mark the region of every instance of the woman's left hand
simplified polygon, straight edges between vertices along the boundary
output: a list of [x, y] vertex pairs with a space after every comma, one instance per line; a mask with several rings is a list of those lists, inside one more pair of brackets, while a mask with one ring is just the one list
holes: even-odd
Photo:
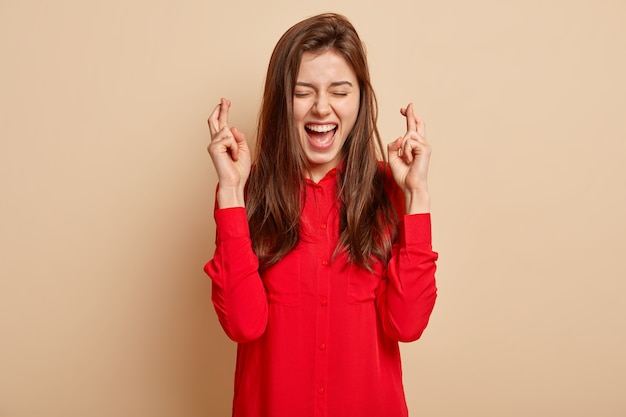
[[406, 118], [407, 130], [405, 134], [388, 145], [388, 159], [394, 179], [400, 188], [404, 191], [406, 203], [407, 214], [426, 213], [430, 211], [430, 201], [428, 189], [428, 172], [431, 150], [425, 136], [425, 124], [415, 113], [413, 105], [411, 102], [407, 107], [400, 110], [401, 114]]

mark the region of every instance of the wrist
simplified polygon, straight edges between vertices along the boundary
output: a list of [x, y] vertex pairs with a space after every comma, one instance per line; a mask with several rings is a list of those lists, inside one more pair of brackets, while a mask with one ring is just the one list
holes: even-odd
[[406, 190], [405, 194], [406, 214], [415, 214], [430, 213], [430, 197], [429, 193], [427, 189], [419, 189], [415, 190]]
[[243, 187], [236, 187], [224, 186], [220, 185], [217, 191], [216, 197], [218, 208], [222, 209], [224, 208], [241, 207], [245, 207], [245, 203], [244, 192]]

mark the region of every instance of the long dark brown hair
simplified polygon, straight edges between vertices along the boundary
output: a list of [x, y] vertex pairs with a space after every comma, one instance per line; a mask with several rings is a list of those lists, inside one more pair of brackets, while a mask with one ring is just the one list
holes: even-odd
[[377, 102], [371, 83], [364, 47], [353, 25], [343, 16], [336, 14], [322, 14], [299, 22], [284, 33], [278, 42], [270, 59], [258, 125], [255, 161], [247, 184], [246, 203], [253, 247], [263, 268], [273, 265], [295, 247], [299, 241], [300, 221], [303, 205], [303, 187], [308, 165], [293, 122], [293, 92], [302, 56], [304, 52], [323, 53], [330, 50], [341, 55], [355, 73], [360, 89], [360, 104], [357, 119], [341, 150], [344, 167], [338, 177], [338, 197], [341, 203], [340, 222], [340, 238], [337, 251], [346, 249], [351, 262], [371, 271], [372, 256], [382, 260], [388, 259], [395, 230], [396, 216], [384, 187], [385, 178], [378, 161], [385, 158], [383, 147], [377, 127]]

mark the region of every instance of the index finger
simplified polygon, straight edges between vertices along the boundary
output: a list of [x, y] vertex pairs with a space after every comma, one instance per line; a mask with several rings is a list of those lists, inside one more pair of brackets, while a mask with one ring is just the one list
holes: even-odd
[[220, 109], [218, 119], [219, 130], [223, 129], [223, 128], [228, 126], [228, 113], [231, 103], [230, 101], [224, 98], [222, 98], [220, 102]]
[[211, 136], [215, 136], [220, 129], [219, 128], [218, 116], [220, 111], [221, 105], [222, 104], [218, 104], [211, 113], [208, 119], [208, 125], [210, 130]]
[[416, 115], [415, 114], [415, 118], [417, 123], [417, 131], [419, 135], [423, 138], [425, 138], [426, 134], [425, 133], [425, 124], [423, 120], [421, 119]]
[[220, 131], [224, 128], [228, 126], [228, 113], [230, 106], [231, 102], [225, 98], [221, 98], [219, 103], [213, 111], [209, 117], [208, 123], [212, 137], [213, 137]]
[[407, 107], [403, 109], [402, 113], [406, 118], [407, 127], [407, 131], [417, 131], [417, 118], [416, 118], [412, 103], [409, 103]]

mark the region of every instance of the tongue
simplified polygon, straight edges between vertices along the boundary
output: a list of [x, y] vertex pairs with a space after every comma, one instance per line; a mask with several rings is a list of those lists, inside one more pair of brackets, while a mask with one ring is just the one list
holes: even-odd
[[313, 145], [316, 145], [320, 147], [324, 147], [330, 143], [334, 135], [334, 130], [331, 130], [327, 132], [322, 132], [308, 131], [308, 135]]

